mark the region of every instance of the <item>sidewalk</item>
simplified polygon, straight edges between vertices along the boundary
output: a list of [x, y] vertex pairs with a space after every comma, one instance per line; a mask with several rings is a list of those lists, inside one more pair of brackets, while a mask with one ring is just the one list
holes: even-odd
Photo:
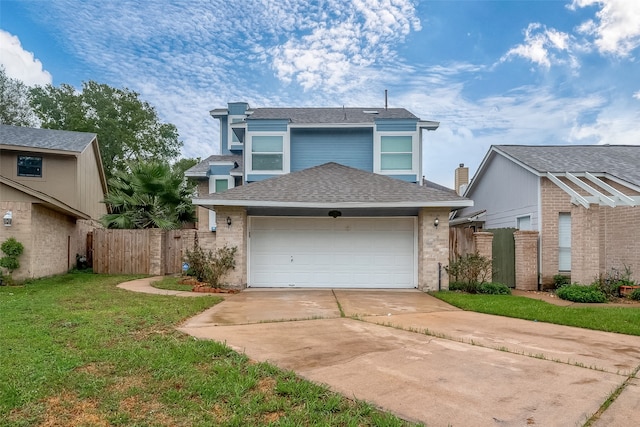
[[117, 287], [131, 291], [151, 294], [166, 295], [185, 297], [198, 297], [215, 295], [217, 296], [221, 296], [220, 294], [204, 293], [199, 293], [187, 291], [180, 291], [159, 289], [152, 286], [151, 283], [162, 280], [164, 276], [155, 276], [122, 283], [116, 286]]

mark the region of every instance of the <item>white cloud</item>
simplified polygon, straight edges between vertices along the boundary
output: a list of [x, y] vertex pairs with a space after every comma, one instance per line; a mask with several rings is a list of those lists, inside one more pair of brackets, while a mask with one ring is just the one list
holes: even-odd
[[632, 97], [638, 100], [640, 100], [640, 91], [635, 92], [632, 96], [634, 96]]
[[601, 8], [596, 14], [596, 20], [589, 20], [581, 24], [578, 28], [578, 32], [594, 37], [594, 42], [597, 48], [601, 53], [624, 57], [630, 56], [631, 52], [640, 46], [640, 2], [635, 0], [574, 0], [569, 7], [573, 10], [593, 6], [600, 6]]
[[500, 60], [502, 62], [508, 61], [514, 57], [521, 57], [530, 61], [544, 68], [549, 69], [552, 65], [561, 64], [567, 64], [573, 68], [578, 67], [578, 63], [572, 52], [574, 43], [570, 35], [552, 28], [548, 28], [540, 23], [530, 23], [524, 32], [525, 39], [523, 44], [520, 44], [509, 50]]
[[20, 40], [15, 36], [5, 31], [0, 29], [0, 64], [4, 66], [7, 75], [12, 78], [20, 80], [29, 86], [40, 85], [44, 85], [52, 83], [52, 76], [48, 71], [44, 70], [41, 61], [35, 58], [33, 53], [25, 50], [22, 46]]
[[295, 81], [306, 90], [321, 88], [327, 90], [343, 92], [366, 81], [366, 75], [363, 71], [375, 64], [379, 65], [394, 58], [393, 48], [395, 44], [400, 42], [413, 30], [417, 31], [421, 28], [412, 3], [408, 1], [389, 2], [384, 0], [368, 1], [357, 0], [353, 2], [332, 2], [333, 15], [325, 15], [303, 35], [292, 37], [284, 43], [274, 47], [269, 51], [272, 58], [272, 66], [278, 78], [287, 83]]

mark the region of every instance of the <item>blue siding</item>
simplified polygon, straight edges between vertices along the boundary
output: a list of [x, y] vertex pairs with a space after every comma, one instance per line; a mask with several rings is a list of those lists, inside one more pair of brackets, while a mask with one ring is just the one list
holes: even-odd
[[223, 115], [220, 119], [220, 125], [221, 147], [221, 155], [227, 155], [231, 154], [228, 148], [228, 117]]
[[232, 103], [228, 103], [228, 114], [231, 115], [244, 115], [248, 107], [248, 103], [244, 102], [236, 102]]
[[279, 176], [283, 176], [280, 174], [248, 174], [246, 179], [247, 183], [250, 182], [259, 181]]
[[230, 175], [230, 172], [233, 167], [233, 165], [211, 165], [209, 169], [209, 175]]
[[371, 172], [373, 171], [373, 132], [371, 128], [350, 128], [342, 129], [338, 128], [328, 129], [317, 128], [315, 129], [292, 129], [290, 135], [291, 172], [298, 171], [329, 162], [333, 162]]
[[387, 120], [381, 119], [375, 121], [377, 131], [416, 131], [417, 127], [417, 120], [413, 119], [389, 119]]
[[281, 120], [255, 120], [247, 119], [247, 131], [255, 131], [259, 132], [262, 131], [285, 132], [288, 130], [288, 120], [285, 119]]
[[418, 182], [417, 176], [414, 174], [410, 175], [384, 175], [386, 176], [397, 179], [409, 182], [414, 183]]

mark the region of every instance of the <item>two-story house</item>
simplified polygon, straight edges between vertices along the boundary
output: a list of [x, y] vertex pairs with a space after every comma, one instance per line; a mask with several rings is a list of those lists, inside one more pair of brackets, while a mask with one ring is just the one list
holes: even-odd
[[228, 108], [211, 110], [212, 117], [220, 120], [221, 155], [210, 157], [190, 170], [187, 175], [201, 180], [199, 196], [193, 202], [213, 212], [208, 218], [202, 218], [200, 228], [215, 231], [217, 246], [229, 245], [238, 247], [237, 269], [229, 279], [231, 285], [239, 287], [342, 287], [439, 289], [449, 286], [442, 267], [448, 263], [448, 217], [451, 209], [472, 205], [471, 201], [439, 186], [424, 182], [422, 164], [424, 131], [437, 130], [439, 123], [424, 121], [403, 108], [262, 108], [252, 109], [245, 103], [229, 103]]
[[65, 272], [75, 265], [77, 253], [86, 255], [86, 235], [106, 212], [106, 208], [102, 201], [108, 188], [102, 165], [96, 134], [0, 125], [0, 215], [5, 219], [0, 227], [0, 243], [13, 236], [24, 245], [25, 251], [19, 260], [22, 266], [12, 274], [16, 280], [53, 275]]

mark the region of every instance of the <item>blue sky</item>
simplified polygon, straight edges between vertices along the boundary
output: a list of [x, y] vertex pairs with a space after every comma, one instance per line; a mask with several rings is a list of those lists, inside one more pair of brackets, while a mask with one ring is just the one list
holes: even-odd
[[162, 120], [176, 124], [184, 143], [183, 156], [202, 157], [218, 153], [218, 122], [209, 116], [210, 109], [224, 107], [230, 101], [247, 101], [253, 108], [291, 106], [384, 107], [384, 89], [389, 90], [389, 106], [407, 108], [422, 119], [442, 122], [439, 130], [425, 134], [423, 163], [426, 178], [453, 187], [453, 171], [460, 162], [469, 166], [473, 174], [491, 144], [640, 144], [640, 0], [499, 1], [323, 0], [168, 1], [86, 0], [0, 0], [0, 62], [11, 76], [30, 84], [67, 83], [80, 88], [81, 82], [91, 80], [136, 91], [156, 108]]

